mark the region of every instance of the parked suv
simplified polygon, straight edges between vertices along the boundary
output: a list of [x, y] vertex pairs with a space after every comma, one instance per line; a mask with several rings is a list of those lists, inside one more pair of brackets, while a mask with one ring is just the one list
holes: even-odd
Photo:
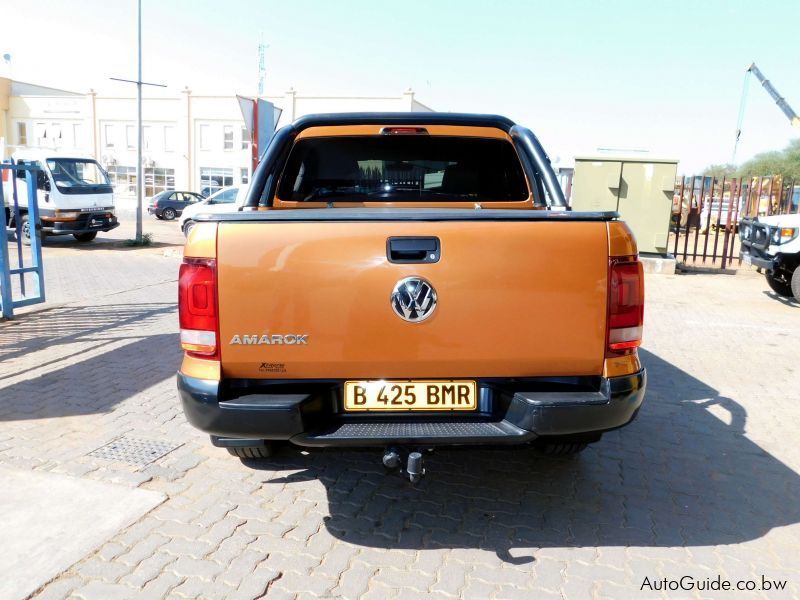
[[172, 220], [181, 215], [184, 209], [191, 205], [204, 199], [201, 195], [193, 192], [168, 190], [153, 196], [150, 200], [148, 207], [148, 213], [154, 215], [159, 219]]
[[800, 214], [793, 214], [751, 218], [747, 217], [740, 222], [741, 256], [744, 263], [762, 268], [765, 272], [767, 283], [777, 295], [800, 299], [800, 242]]

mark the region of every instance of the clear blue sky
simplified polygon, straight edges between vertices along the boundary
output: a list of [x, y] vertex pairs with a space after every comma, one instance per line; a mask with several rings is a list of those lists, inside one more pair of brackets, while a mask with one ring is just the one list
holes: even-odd
[[[169, 84], [172, 94], [186, 85], [197, 92], [254, 94], [257, 82], [257, 47], [260, 31], [268, 45], [266, 94], [281, 94], [292, 85], [300, 94], [395, 95], [412, 86], [420, 101], [438, 110], [502, 113], [536, 130], [551, 155], [565, 159], [603, 147], [641, 148], [680, 159], [685, 172], [730, 159], [744, 71], [753, 59], [796, 110], [800, 111], [800, 0], [750, 2], [730, 0], [662, 1], [422, 1], [386, 2], [354, 0], [229, 0], [222, 2], [179, 0], [144, 0], [144, 79]], [[92, 87], [103, 92], [134, 92], [108, 81], [108, 76], [135, 77], [135, 0], [36, 1], [0, 0], [3, 22], [0, 51], [13, 54], [13, 76], [18, 79], [82, 91]], [[781, 147], [798, 135], [767, 95], [752, 82], [738, 159]]]

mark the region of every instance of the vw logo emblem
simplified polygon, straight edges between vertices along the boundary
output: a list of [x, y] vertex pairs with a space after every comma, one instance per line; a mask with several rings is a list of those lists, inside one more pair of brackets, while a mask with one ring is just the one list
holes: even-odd
[[399, 317], [407, 321], [415, 323], [422, 322], [433, 314], [437, 303], [437, 294], [430, 282], [420, 277], [407, 277], [397, 282], [391, 294], [391, 304], [394, 311]]

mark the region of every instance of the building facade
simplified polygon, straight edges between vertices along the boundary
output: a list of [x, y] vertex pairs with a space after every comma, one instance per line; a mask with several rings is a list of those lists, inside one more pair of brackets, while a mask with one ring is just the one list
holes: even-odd
[[[120, 197], [135, 196], [137, 181], [136, 163], [137, 155], [136, 98], [131, 96], [106, 96], [91, 92], [84, 94], [0, 78], [0, 158], [7, 159], [19, 150], [42, 149], [63, 155], [92, 156], [106, 168]], [[188, 88], [176, 96], [143, 98], [143, 166], [145, 198], [167, 189], [179, 189], [210, 193], [224, 186], [249, 183], [251, 155], [250, 143], [236, 95], [214, 96], [193, 94]], [[377, 111], [426, 112], [432, 110], [416, 100], [411, 89], [396, 97], [348, 97], [304, 96], [291, 89], [284, 95], [263, 97], [282, 110], [278, 127], [306, 114], [321, 112]]]

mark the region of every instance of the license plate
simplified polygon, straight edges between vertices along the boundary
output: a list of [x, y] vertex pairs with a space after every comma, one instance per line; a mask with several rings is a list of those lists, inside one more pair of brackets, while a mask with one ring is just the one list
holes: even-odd
[[472, 411], [477, 408], [477, 395], [476, 382], [471, 380], [453, 380], [451, 381], [346, 381], [344, 387], [345, 410], [349, 412], [364, 411]]
[[752, 256], [747, 254], [746, 254], [741, 258], [743, 258], [743, 262], [748, 265], [752, 265]]

